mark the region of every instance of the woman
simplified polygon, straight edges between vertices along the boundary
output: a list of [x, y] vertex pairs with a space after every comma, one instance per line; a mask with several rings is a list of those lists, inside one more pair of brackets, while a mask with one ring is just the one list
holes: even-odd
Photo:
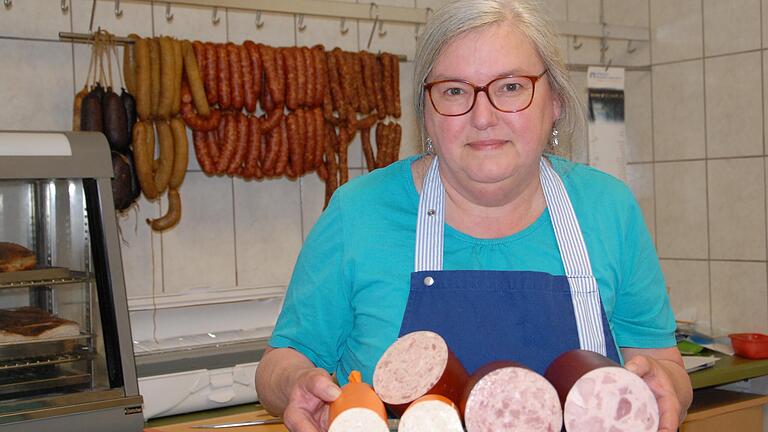
[[431, 17], [416, 53], [415, 102], [425, 141], [426, 155], [405, 160], [362, 177], [338, 190], [307, 240], [299, 258], [270, 345], [256, 374], [259, 400], [271, 411], [283, 413], [286, 425], [293, 431], [319, 431], [327, 427], [327, 405], [340, 394], [329, 371], [343, 384], [352, 369], [361, 370], [369, 383], [376, 361], [398, 335], [429, 328], [441, 334], [470, 372], [492, 359], [515, 359], [540, 372], [560, 353], [579, 347], [599, 352], [619, 362], [644, 379], [658, 399], [661, 417], [659, 431], [675, 431], [692, 399], [691, 385], [674, 342], [674, 321], [657, 258], [639, 208], [628, 189], [616, 179], [593, 169], [546, 154], [558, 143], [559, 131], [572, 132], [580, 126], [582, 113], [556, 45], [557, 37], [539, 13], [527, 0], [465, 0], [451, 2]]

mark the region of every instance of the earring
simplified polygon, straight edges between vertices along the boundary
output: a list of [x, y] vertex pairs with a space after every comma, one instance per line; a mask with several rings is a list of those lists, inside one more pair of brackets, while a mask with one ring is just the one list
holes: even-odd
[[552, 135], [550, 141], [552, 147], [555, 148], [559, 146], [559, 132], [556, 127], [553, 127], [552, 131]]
[[434, 150], [433, 141], [431, 137], [427, 137], [424, 144], [424, 154], [426, 155], [430, 155], [434, 154]]

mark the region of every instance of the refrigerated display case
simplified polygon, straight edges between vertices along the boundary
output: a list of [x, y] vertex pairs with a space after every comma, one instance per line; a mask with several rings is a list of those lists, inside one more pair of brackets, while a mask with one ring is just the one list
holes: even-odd
[[36, 263], [32, 269], [0, 272], [0, 431], [139, 431], [143, 429], [142, 399], [138, 392], [119, 243], [111, 186], [112, 166], [109, 146], [101, 133], [76, 132], [70, 133], [0, 132], [0, 242], [17, 244], [33, 253]]

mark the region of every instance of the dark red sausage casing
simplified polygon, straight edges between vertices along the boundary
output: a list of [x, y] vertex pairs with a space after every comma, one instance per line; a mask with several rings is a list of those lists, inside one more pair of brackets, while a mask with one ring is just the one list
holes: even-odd
[[659, 419], [658, 406], [654, 395], [642, 379], [601, 354], [585, 350], [572, 350], [561, 355], [554, 360], [545, 372], [545, 376], [555, 387], [562, 405], [564, 425], [569, 432], [604, 431], [657, 431]]
[[562, 427], [562, 413], [557, 393], [551, 384], [539, 374], [516, 362], [507, 360], [488, 363], [473, 373], [464, 390], [459, 407], [460, 412], [464, 415], [465, 426], [468, 432], [508, 431], [513, 432], [559, 432]]
[[417, 331], [405, 335], [397, 339], [385, 352], [379, 360], [374, 370], [373, 381], [374, 388], [379, 396], [392, 412], [399, 417], [413, 401], [427, 394], [437, 394], [450, 400], [457, 406], [469, 377], [464, 367], [451, 351], [442, 337], [432, 331]]

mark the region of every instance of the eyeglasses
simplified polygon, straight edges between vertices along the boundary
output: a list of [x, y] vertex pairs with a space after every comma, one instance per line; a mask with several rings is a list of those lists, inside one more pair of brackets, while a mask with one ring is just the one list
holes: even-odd
[[485, 92], [492, 106], [501, 112], [510, 113], [520, 112], [528, 108], [532, 102], [536, 83], [549, 69], [545, 69], [541, 74], [532, 76], [524, 75], [499, 77], [482, 86], [478, 86], [465, 80], [442, 80], [423, 84], [424, 88], [428, 93], [433, 107], [440, 114], [446, 116], [461, 116], [471, 111], [476, 102], [478, 92]]

